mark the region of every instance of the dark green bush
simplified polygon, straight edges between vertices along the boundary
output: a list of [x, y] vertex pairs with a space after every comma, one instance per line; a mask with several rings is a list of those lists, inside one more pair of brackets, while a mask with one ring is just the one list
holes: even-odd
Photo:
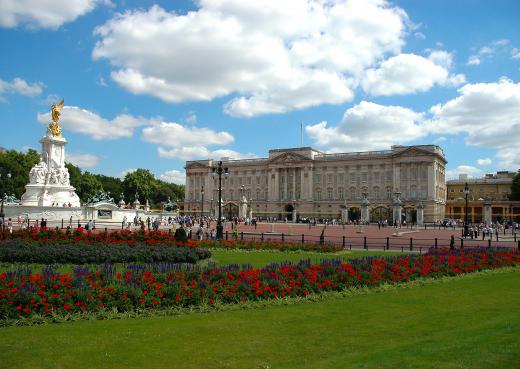
[[149, 263], [158, 262], [183, 263], [195, 263], [200, 260], [211, 257], [211, 253], [208, 249], [194, 248], [188, 246], [150, 245], [139, 243], [131, 245], [119, 244], [105, 244], [99, 243], [87, 244], [83, 243], [54, 245], [50, 244], [38, 244], [14, 240], [0, 242], [0, 262], [16, 262], [50, 264], [61, 263], [81, 264], [88, 263], [118, 263], [141, 262]]
[[175, 240], [178, 242], [186, 243], [188, 241], [186, 232], [184, 228], [180, 227], [181, 228], [177, 228], [174, 235]]

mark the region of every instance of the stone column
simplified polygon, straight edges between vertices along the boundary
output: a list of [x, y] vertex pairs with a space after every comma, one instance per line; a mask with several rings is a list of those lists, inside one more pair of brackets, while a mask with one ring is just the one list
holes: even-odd
[[487, 224], [491, 224], [492, 220], [492, 213], [491, 202], [488, 200], [487, 199], [484, 203], [484, 222]]
[[341, 205], [342, 211], [341, 209], [341, 213], [342, 223], [348, 223], [348, 206], [346, 200], [345, 201], [343, 205]]
[[402, 202], [400, 199], [400, 192], [395, 192], [396, 196], [395, 200], [393, 204], [393, 222], [392, 222], [394, 226], [399, 225], [401, 224], [402, 210]]
[[287, 200], [288, 194], [288, 168], [284, 168], [284, 192], [282, 200]]
[[417, 225], [419, 226], [423, 226], [424, 224], [424, 206], [421, 201], [417, 207]]
[[297, 217], [297, 213], [296, 209], [293, 209], [292, 214], [292, 222], [295, 223], [296, 223]]
[[361, 222], [363, 223], [367, 223], [370, 221], [369, 212], [369, 207], [370, 203], [367, 197], [367, 192], [363, 193], [363, 199], [361, 205]]
[[292, 169], [293, 175], [293, 179], [292, 188], [293, 198], [289, 200], [293, 200], [296, 199], [296, 175], [297, 171], [296, 168], [294, 168]]

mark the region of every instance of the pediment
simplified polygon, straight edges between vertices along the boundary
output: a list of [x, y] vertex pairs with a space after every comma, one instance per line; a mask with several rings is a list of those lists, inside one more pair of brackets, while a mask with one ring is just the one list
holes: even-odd
[[403, 156], [423, 156], [425, 155], [429, 156], [433, 156], [437, 155], [433, 153], [432, 152], [421, 149], [417, 147], [410, 147], [406, 149], [397, 153], [393, 154], [394, 157]]
[[295, 153], [288, 152], [271, 159], [268, 164], [287, 164], [298, 163], [304, 161], [311, 161], [311, 159], [302, 155]]
[[186, 164], [185, 169], [206, 169], [209, 167], [206, 165], [202, 164], [198, 162], [190, 162]]

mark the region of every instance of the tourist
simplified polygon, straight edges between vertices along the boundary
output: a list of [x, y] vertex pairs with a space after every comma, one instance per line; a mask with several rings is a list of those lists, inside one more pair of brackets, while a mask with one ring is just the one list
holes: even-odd
[[11, 232], [12, 234], [13, 228], [13, 223], [11, 218], [8, 218], [7, 224], [7, 228], [10, 234]]

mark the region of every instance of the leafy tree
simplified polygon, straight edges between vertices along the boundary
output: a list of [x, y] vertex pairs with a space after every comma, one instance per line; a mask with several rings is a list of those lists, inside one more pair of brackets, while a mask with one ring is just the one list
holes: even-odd
[[65, 163], [65, 167], [67, 168], [69, 173], [70, 183], [73, 187], [77, 188], [81, 185], [81, 181], [82, 175], [80, 168], [75, 166], [74, 165], [69, 163]]
[[86, 202], [92, 196], [103, 190], [102, 184], [95, 175], [87, 171], [82, 174], [80, 183], [76, 191], [82, 202]]
[[147, 199], [150, 200], [155, 191], [157, 187], [157, 181], [153, 175], [149, 170], [140, 168], [135, 171], [126, 174], [122, 184], [123, 188], [123, 192], [126, 198], [133, 202], [135, 199], [135, 194], [138, 192], [139, 200], [143, 205]]
[[[25, 191], [25, 186], [29, 181], [29, 172], [32, 167], [39, 162], [40, 157], [36, 151], [30, 148], [26, 153], [18, 152], [14, 150], [7, 150], [0, 153], [0, 172], [1, 176], [0, 185], [0, 192], [10, 194], [8, 195], [14, 194], [18, 199]], [[8, 173], [12, 174], [10, 178], [6, 177]]]
[[96, 177], [101, 183], [104, 191], [110, 194], [111, 197], [113, 197], [116, 204], [120, 198], [121, 193], [123, 193], [123, 185], [121, 179], [113, 177], [97, 174]]
[[511, 187], [511, 193], [509, 197], [510, 201], [520, 201], [520, 169], [513, 179]]

